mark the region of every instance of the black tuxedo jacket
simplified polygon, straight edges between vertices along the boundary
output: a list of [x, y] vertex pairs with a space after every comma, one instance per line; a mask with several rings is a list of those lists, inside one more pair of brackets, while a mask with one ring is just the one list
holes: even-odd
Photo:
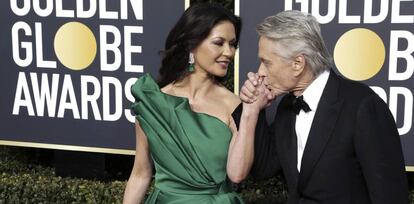
[[408, 189], [404, 163], [400, 140], [396, 125], [387, 105], [368, 87], [360, 83], [340, 78], [332, 71], [322, 95], [315, 114], [303, 155], [300, 174], [297, 169], [297, 145], [294, 121], [296, 116], [289, 107], [286, 97], [281, 99], [274, 122], [268, 127], [264, 117], [260, 117], [256, 128], [255, 155], [252, 171], [253, 176], [257, 178], [267, 178], [273, 176], [281, 170], [287, 182], [289, 193], [288, 204], [300, 203], [313, 204], [403, 204], [408, 203]]

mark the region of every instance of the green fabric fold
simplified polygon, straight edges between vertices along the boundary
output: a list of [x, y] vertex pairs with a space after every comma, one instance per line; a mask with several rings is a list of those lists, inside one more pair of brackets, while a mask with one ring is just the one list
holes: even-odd
[[227, 180], [226, 167], [228, 147], [233, 133], [226, 124], [216, 117], [203, 113], [193, 112], [187, 98], [170, 95], [162, 92], [157, 84], [150, 75], [146, 74], [137, 80], [132, 87], [131, 91], [136, 101], [132, 106], [138, 120], [147, 137], [155, 168], [155, 189], [145, 203], [179, 203], [183, 204], [192, 203], [222, 203], [226, 204], [243, 203], [236, 193], [232, 192], [231, 185]]

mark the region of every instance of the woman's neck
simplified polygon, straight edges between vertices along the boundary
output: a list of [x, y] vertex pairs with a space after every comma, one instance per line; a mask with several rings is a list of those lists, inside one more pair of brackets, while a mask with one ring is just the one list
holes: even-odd
[[179, 87], [183, 88], [182, 89], [185, 93], [188, 98], [193, 101], [198, 99], [199, 98], [203, 98], [208, 95], [215, 84], [214, 79], [213, 77], [206, 73], [192, 73], [190, 74], [180, 81], [176, 83], [174, 83], [174, 86]]

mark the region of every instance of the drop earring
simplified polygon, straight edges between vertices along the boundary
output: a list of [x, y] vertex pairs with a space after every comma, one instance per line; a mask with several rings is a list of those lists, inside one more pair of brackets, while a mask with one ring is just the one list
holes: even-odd
[[188, 72], [194, 72], [195, 63], [194, 54], [190, 52], [189, 55], [189, 60], [188, 62], [189, 64], [187, 68]]

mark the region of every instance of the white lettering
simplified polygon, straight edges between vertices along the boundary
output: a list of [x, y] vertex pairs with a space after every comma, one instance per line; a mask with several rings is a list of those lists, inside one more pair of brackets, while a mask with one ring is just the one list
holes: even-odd
[[[143, 20], [143, 0], [129, 0], [131, 2], [130, 4], [134, 13], [136, 21], [137, 20]], [[121, 6], [120, 11], [121, 9], [121, 19], [128, 19], [128, 3], [127, 5], [128, 0], [122, 0], [120, 2]]]
[[[81, 86], [82, 88], [81, 93], [82, 105], [81, 103], [82, 113], [82, 119], [86, 120], [87, 118], [88, 120], [88, 103], [90, 103], [95, 120], [101, 120], [101, 117], [98, 106], [97, 101], [100, 96], [101, 90], [100, 83], [98, 79], [96, 77], [92, 76], [81, 76]], [[90, 82], [93, 86], [93, 90], [92, 94], [88, 94], [88, 85]]]
[[373, 13], [373, 0], [365, 0], [364, 3], [364, 23], [379, 23], [383, 21], [384, 21], [387, 16], [389, 7], [388, 6], [389, 1], [387, 0], [380, 0], [381, 4], [380, 5], [380, 10], [378, 15], [374, 16]]
[[[115, 26], [107, 25], [101, 25], [100, 28], [100, 54], [101, 70], [104, 71], [113, 71], [118, 70], [121, 64], [121, 52], [119, 48], [119, 47], [121, 43], [121, 36], [120, 32]], [[114, 61], [111, 65], [108, 61], [108, 57], [107, 52], [108, 52], [111, 51], [114, 55]], [[109, 33], [113, 34], [114, 40], [114, 42], [112, 43], [107, 42], [107, 34], [110, 34]]]
[[51, 0], [46, 0], [46, 6], [43, 10], [40, 6], [40, 0], [34, 0], [33, 3], [33, 8], [36, 14], [42, 17], [45, 17], [50, 15], [53, 11], [53, 1]]
[[403, 123], [402, 127], [399, 127], [398, 130], [400, 135], [404, 135], [408, 133], [410, 131], [412, 124], [413, 102], [413, 97], [412, 93], [408, 88], [402, 87], [390, 87], [390, 99], [389, 105], [391, 112], [393, 115], [395, 120], [397, 120], [398, 115], [397, 114], [397, 106], [403, 104], [400, 100], [399, 104], [398, 97], [399, 95], [403, 96], [404, 100], [404, 116]]
[[[59, 118], [63, 118], [66, 109], [71, 110], [75, 119], [80, 119], [80, 117], [77, 103], [74, 90], [73, 87], [71, 76], [67, 74], [65, 74], [63, 84], [62, 91], [59, 103], [58, 115], [56, 116]], [[69, 99], [69, 102], [66, 100]]]
[[29, 117], [30, 116], [34, 116], [34, 112], [32, 102], [26, 77], [24, 72], [19, 72], [19, 74], [17, 82], [15, 97], [13, 106], [13, 110], [12, 114], [15, 115], [20, 115], [20, 107], [26, 107], [28, 112]]
[[27, 15], [30, 10], [30, 0], [23, 0], [23, 7], [21, 8], [19, 8], [17, 4], [17, 0], [10, 0], [10, 3], [11, 9], [13, 12], [15, 14], [19, 16], [23, 16]]
[[412, 15], [400, 15], [400, 7], [401, 1], [413, 1], [411, 0], [392, 0], [391, 3], [392, 1], [391, 19], [391, 23], [414, 23], [414, 16]]
[[[403, 81], [409, 79], [413, 75], [414, 71], [414, 59], [412, 55], [414, 51], [414, 36], [411, 32], [407, 31], [395, 30], [396, 31], [391, 31], [390, 35], [389, 68], [389, 80]], [[398, 59], [400, 58], [406, 60], [407, 64], [403, 72], [397, 72], [398, 66]], [[406, 50], [398, 50], [399, 39], [404, 39], [407, 41], [408, 45]]]
[[347, 0], [339, 0], [339, 16], [338, 23], [343, 24], [349, 24], [353, 23], [358, 24], [361, 22], [360, 17], [361, 16], [352, 16], [347, 14], [347, 9], [348, 11], [347, 4]]
[[62, 17], [73, 18], [74, 16], [74, 11], [72, 10], [67, 10], [63, 9], [63, 0], [57, 0], [55, 1], [56, 5], [56, 17]]
[[28, 24], [24, 22], [20, 21], [14, 24], [12, 28], [12, 48], [13, 58], [16, 64], [22, 67], [26, 67], [30, 65], [33, 59], [32, 43], [28, 42], [21, 42], [21, 48], [26, 51], [25, 52], [25, 58], [20, 58], [19, 35], [19, 30], [23, 30], [25, 35], [27, 36], [31, 36], [32, 32]]
[[[103, 85], [102, 91], [103, 89], [103, 117], [105, 121], [115, 121], [119, 119], [122, 115], [122, 86], [120, 82], [116, 78], [112, 77], [103, 77], [102, 80]], [[110, 100], [110, 96], [114, 96], [114, 103], [112, 103], [115, 109], [115, 111], [112, 115], [110, 112], [111, 105]], [[114, 88], [114, 94], [110, 94], [110, 86], [111, 84]]]
[[36, 108], [37, 116], [44, 116], [44, 109], [45, 105], [46, 105], [48, 112], [48, 116], [51, 117], [55, 117], [56, 108], [57, 100], [57, 95], [59, 80], [59, 74], [53, 74], [52, 77], [52, 89], [50, 90], [48, 77], [46, 73], [43, 73], [41, 79], [41, 85], [39, 89], [39, 84], [38, 80], [37, 75], [36, 73], [30, 73], [32, 87], [33, 89], [33, 95]]
[[[129, 78], [125, 84], [125, 88], [124, 92], [125, 96], [128, 100], [131, 103], [135, 101], [135, 100], [131, 92], [132, 85], [136, 82], [137, 78]], [[130, 110], [129, 108], [124, 110], [124, 113], [128, 121], [130, 121], [132, 123], [136, 122], [135, 121], [135, 116], [131, 114], [131, 108]]]
[[142, 73], [143, 71], [143, 66], [141, 65], [133, 65], [132, 62], [132, 53], [141, 53], [142, 51], [142, 47], [140, 46], [133, 46], [132, 44], [131, 35], [134, 33], [143, 33], [143, 27], [141, 26], [125, 26], [124, 31], [124, 43], [125, 67], [125, 71], [127, 72], [131, 72]]
[[106, 0], [99, 0], [99, 5], [100, 3], [99, 8], [100, 18], [105, 19], [118, 19], [118, 12], [114, 11], [108, 11], [106, 5]]
[[89, 18], [93, 16], [96, 12], [97, 8], [97, 5], [96, 0], [89, 0], [89, 4], [90, 6], [89, 10], [84, 10], [84, 1], [86, 0], [77, 0], [76, 3], [77, 3], [76, 7], [77, 15], [78, 18]]
[[48, 68], [57, 68], [56, 61], [47, 61], [43, 59], [43, 52], [42, 27], [41, 23], [37, 22], [35, 24], [35, 33], [36, 51], [36, 57], [37, 67]]

